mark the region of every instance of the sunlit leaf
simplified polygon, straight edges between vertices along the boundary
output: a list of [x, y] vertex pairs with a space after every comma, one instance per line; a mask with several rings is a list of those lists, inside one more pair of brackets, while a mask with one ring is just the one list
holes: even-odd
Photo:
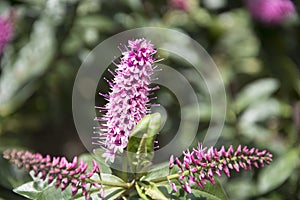
[[159, 113], [155, 113], [150, 115], [145, 116], [142, 120], [140, 120], [132, 132], [129, 139], [128, 148], [128, 158], [130, 166], [133, 172], [136, 172], [149, 165], [154, 155], [154, 141], [156, 134], [157, 134], [160, 127], [161, 121], [161, 117]]
[[138, 193], [141, 198], [145, 200], [152, 200], [150, 199], [159, 200], [167, 200], [167, 196], [166, 198], [163, 193], [159, 190], [155, 183], [144, 181], [140, 182], [137, 182], [135, 185]]

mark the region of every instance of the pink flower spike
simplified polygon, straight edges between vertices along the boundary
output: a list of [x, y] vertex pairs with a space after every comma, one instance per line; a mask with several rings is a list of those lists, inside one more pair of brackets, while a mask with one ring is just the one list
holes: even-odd
[[95, 119], [101, 122], [102, 133], [95, 138], [98, 139], [92, 143], [98, 145], [105, 150], [103, 156], [107, 162], [114, 162], [116, 154], [121, 153], [127, 146], [129, 137], [134, 127], [145, 115], [149, 113], [149, 107], [151, 106], [149, 97], [150, 93], [155, 88], [150, 88], [151, 80], [151, 76], [154, 72], [153, 66], [155, 62], [154, 57], [156, 51], [151, 43], [144, 39], [138, 39], [134, 40], [129, 40], [127, 46], [125, 46], [119, 65], [117, 63], [115, 73], [112, 73], [114, 76], [113, 84], [110, 84], [112, 90], [105, 96], [108, 101], [103, 110], [100, 107], [100, 111], [106, 113], [101, 117]]
[[[248, 147], [242, 147], [240, 144], [235, 151], [231, 144], [227, 151], [223, 145], [219, 151], [215, 148], [202, 148], [202, 144], [200, 142], [198, 145], [198, 149], [193, 149], [192, 153], [188, 150], [184, 152], [183, 162], [176, 156], [175, 161], [179, 168], [177, 173], [179, 174], [178, 180], [181, 184], [183, 189], [187, 192], [189, 192], [189, 188], [186, 182], [188, 180], [189, 184], [197, 183], [200, 188], [203, 188], [207, 180], [214, 184], [216, 183], [214, 176], [215, 175], [221, 176], [223, 171], [227, 177], [230, 177], [230, 171], [234, 169], [237, 173], [242, 169], [251, 169], [252, 166], [259, 167], [259, 163], [262, 168], [265, 164], [269, 164], [272, 160], [272, 154], [271, 154], [265, 150], [261, 151], [255, 148], [248, 149]], [[195, 158], [193, 158], [193, 154], [197, 156], [197, 163]], [[191, 160], [193, 162], [188, 162]]]
[[71, 183], [72, 187], [71, 189], [73, 197], [81, 188], [83, 196], [88, 198], [90, 194], [90, 190], [99, 188], [101, 186], [93, 182], [94, 181], [88, 178], [92, 177], [96, 171], [100, 174], [100, 170], [96, 162], [93, 162], [93, 170], [91, 170], [95, 172], [86, 173], [86, 169], [88, 164], [81, 160], [79, 166], [77, 162], [77, 157], [74, 158], [72, 163], [69, 163], [66, 158], [55, 157], [51, 159], [51, 158], [48, 154], [45, 158], [40, 154], [33, 154], [29, 152], [17, 151], [13, 150], [13, 151], [8, 150], [4, 152], [3, 157], [10, 160], [10, 161], [18, 166], [24, 165], [27, 171], [34, 171], [34, 176], [42, 175], [38, 178], [44, 180], [48, 179], [46, 183], [51, 184], [55, 180], [54, 186], [57, 188], [61, 187], [61, 190], [65, 190]]

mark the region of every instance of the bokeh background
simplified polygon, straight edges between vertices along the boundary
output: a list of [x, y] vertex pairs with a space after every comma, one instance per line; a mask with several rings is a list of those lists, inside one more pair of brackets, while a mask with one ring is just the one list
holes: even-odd
[[[232, 179], [220, 178], [230, 199], [242, 200], [247, 199], [267, 200], [300, 199], [300, 98], [300, 40], [299, 1], [294, 1], [295, 10], [287, 19], [274, 24], [257, 20], [252, 17], [245, 1], [237, 0], [140, 0], [32, 0], [6, 1], [0, 0], [0, 15], [11, 15], [10, 19], [14, 26], [13, 37], [5, 47], [1, 55], [0, 82], [0, 152], [7, 148], [20, 148], [52, 155], [65, 155], [70, 158], [86, 151], [77, 134], [72, 117], [72, 89], [77, 71], [87, 54], [100, 42], [113, 35], [128, 29], [147, 26], [171, 28], [184, 32], [202, 45], [215, 61], [222, 75], [227, 94], [227, 111], [225, 125], [217, 146], [225, 146], [242, 144], [267, 149], [274, 154], [274, 162], [265, 169], [231, 175]], [[11, 192], [11, 189], [27, 181], [27, 176], [0, 158], [0, 200], [24, 199]], [[208, 127], [210, 117], [209, 104], [201, 104], [201, 117], [198, 140], [202, 138], [201, 132], [205, 131]], [[172, 114], [178, 107], [175, 101], [170, 101], [169, 110], [170, 116], [174, 116], [172, 123], [176, 123], [176, 114]], [[167, 143], [168, 138], [164, 133], [161, 143]], [[160, 98], [171, 99], [170, 95], [159, 95]], [[178, 126], [169, 124], [170, 129]], [[107, 84], [102, 87], [107, 90]], [[173, 66], [180, 68], [180, 64]]]

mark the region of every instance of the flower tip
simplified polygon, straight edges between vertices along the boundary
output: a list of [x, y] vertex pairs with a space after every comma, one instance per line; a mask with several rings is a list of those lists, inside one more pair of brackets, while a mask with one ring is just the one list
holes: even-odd
[[171, 182], [170, 183], [171, 187], [173, 190], [173, 191], [177, 192], [178, 190], [175, 183]]
[[188, 193], [191, 194], [192, 192], [191, 188], [189, 184], [190, 183], [185, 182], [184, 187], [183, 185], [183, 189]]
[[100, 197], [103, 198], [105, 197], [105, 193], [103, 187], [100, 189]]
[[173, 168], [174, 164], [174, 156], [172, 154], [170, 158], [169, 167], [170, 169]]

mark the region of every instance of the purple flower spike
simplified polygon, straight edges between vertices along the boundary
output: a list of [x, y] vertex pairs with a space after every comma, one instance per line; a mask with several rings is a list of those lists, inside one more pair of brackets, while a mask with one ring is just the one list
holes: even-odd
[[82, 161], [78, 165], [77, 157], [73, 158], [73, 162], [68, 162], [66, 158], [55, 157], [51, 158], [48, 154], [45, 158], [40, 154], [33, 154], [27, 151], [26, 152], [14, 150], [6, 150], [4, 153], [4, 158], [10, 160], [11, 163], [16, 164], [20, 168], [24, 166], [27, 172], [33, 170], [35, 173], [35, 177], [40, 176], [40, 178], [44, 180], [48, 179], [48, 185], [55, 181], [54, 186], [57, 188], [61, 187], [61, 190], [65, 190], [69, 186], [71, 186], [72, 196], [77, 194], [78, 190], [82, 189], [82, 193], [88, 200], [89, 198], [91, 189], [96, 189], [100, 188], [98, 184], [93, 183], [93, 181], [89, 178], [95, 174], [100, 173], [100, 169], [98, 165], [95, 161], [92, 161], [93, 165], [93, 169], [90, 173], [86, 173], [87, 164]]
[[[4, 16], [0, 16], [0, 55], [1, 55], [6, 45], [12, 38], [14, 30], [13, 22], [12, 21], [14, 20], [11, 20], [12, 16], [6, 16], [2, 15]], [[10, 15], [13, 15], [13, 12], [11, 12]]]
[[[193, 149], [192, 153], [188, 150], [182, 154], [184, 154], [183, 163], [177, 157], [175, 158], [178, 168], [179, 168], [178, 173], [179, 174], [178, 179], [180, 181], [182, 189], [184, 189], [187, 193], [191, 193], [191, 185], [197, 185], [201, 188], [203, 188], [207, 180], [214, 184], [215, 184], [214, 174], [221, 176], [222, 171], [228, 177], [230, 177], [230, 170], [234, 170], [238, 173], [242, 169], [248, 170], [252, 169], [252, 165], [257, 168], [266, 166], [264, 165], [272, 163], [272, 154], [271, 154], [265, 150], [260, 151], [256, 148], [248, 149], [246, 146], [242, 148], [240, 144], [235, 151], [231, 145], [227, 151], [223, 145], [219, 151], [215, 148], [202, 148], [202, 144], [199, 142], [198, 149]], [[177, 188], [170, 182], [171, 185], [174, 191], [177, 191]], [[170, 163], [169, 167], [170, 166], [175, 166]], [[173, 157], [171, 160], [173, 164]], [[184, 171], [181, 169], [187, 169]]]
[[289, 0], [247, 0], [246, 3], [249, 10], [252, 16], [257, 20], [263, 23], [271, 25], [276, 25], [281, 23], [288, 17], [295, 12], [295, 8], [293, 3]]
[[99, 145], [105, 149], [105, 153], [103, 155], [106, 159], [106, 161], [114, 162], [116, 153], [122, 153], [125, 147], [127, 147], [129, 135], [135, 126], [145, 115], [149, 113], [150, 101], [149, 95], [151, 91], [155, 90], [159, 87], [150, 88], [151, 79], [150, 77], [154, 72], [153, 64], [155, 63], [153, 56], [156, 52], [151, 43], [144, 39], [138, 39], [134, 40], [130, 40], [122, 53], [122, 56], [119, 64], [116, 64], [116, 71], [111, 73], [115, 76], [113, 82], [110, 82], [111, 92], [103, 95], [108, 101], [104, 108], [100, 108], [100, 112], [105, 112], [105, 116], [94, 119], [103, 122], [100, 132], [95, 132], [97, 141], [92, 143], [98, 145]]

